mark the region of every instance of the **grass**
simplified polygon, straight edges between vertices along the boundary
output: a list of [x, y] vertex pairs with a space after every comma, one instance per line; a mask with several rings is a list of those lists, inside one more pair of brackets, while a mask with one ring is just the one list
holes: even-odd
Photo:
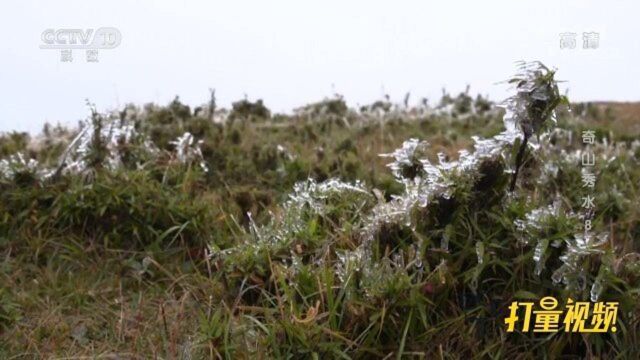
[[[15, 133], [0, 138], [0, 153], [6, 160], [0, 180], [0, 358], [367, 358], [638, 358], [639, 233], [640, 133], [619, 128], [615, 120], [602, 118], [597, 110], [558, 113], [558, 126], [540, 130], [539, 148], [524, 152], [514, 193], [508, 190], [520, 143], [475, 141], [472, 136], [496, 140], [503, 129], [503, 112], [482, 97], [473, 98], [466, 92], [454, 97], [446, 95], [437, 107], [397, 105], [385, 99], [358, 110], [349, 109], [340, 97], [305, 106], [293, 115], [271, 114], [263, 102], [239, 101], [230, 111], [216, 108], [213, 97], [209, 107], [192, 110], [177, 99], [166, 106], [127, 107], [118, 113], [104, 115], [94, 112], [87, 122], [86, 147], [74, 146], [63, 156], [79, 129], [46, 128], [38, 139]], [[617, 332], [604, 334], [557, 334], [506, 333], [503, 320], [510, 301], [551, 296], [589, 301], [594, 283], [602, 285], [596, 299], [621, 301]], [[598, 155], [594, 234], [609, 233], [605, 242], [574, 252], [580, 230], [581, 198], [586, 194], [580, 179], [581, 130], [596, 129], [597, 143], [591, 149]], [[8, 157], [21, 151], [24, 160]], [[193, 134], [193, 143], [182, 134]]]

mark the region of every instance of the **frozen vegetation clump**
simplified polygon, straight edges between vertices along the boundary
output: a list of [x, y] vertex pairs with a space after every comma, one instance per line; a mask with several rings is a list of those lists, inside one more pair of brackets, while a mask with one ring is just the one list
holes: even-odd
[[[357, 212], [350, 222], [358, 225], [357, 231], [348, 233], [354, 238], [355, 247], [337, 248], [329, 243], [322, 246], [316, 243], [315, 248], [331, 249], [334, 270], [338, 279], [352, 293], [358, 289], [365, 296], [372, 298], [410, 287], [418, 281], [436, 278], [446, 282], [450, 258], [430, 258], [429, 253], [436, 251], [450, 252], [450, 239], [456, 236], [453, 221], [439, 219], [480, 210], [483, 202], [491, 202], [492, 197], [498, 199], [498, 208], [507, 211], [526, 191], [514, 197], [516, 177], [528, 156], [529, 165], [522, 181], [548, 187], [558, 179], [560, 168], [575, 166], [567, 163], [573, 158], [580, 158], [580, 148], [570, 155], [563, 150], [572, 142], [572, 132], [554, 128], [556, 107], [567, 99], [559, 94], [553, 72], [539, 63], [521, 64], [521, 73], [509, 82], [515, 85], [516, 94], [505, 102], [504, 130], [491, 138], [472, 137], [474, 151], [460, 150], [456, 161], [439, 152], [436, 163], [428, 158], [430, 143], [414, 138], [405, 141], [402, 146], [391, 153], [380, 155], [393, 160], [388, 165], [396, 181], [402, 185], [403, 191], [387, 200], [381, 199]], [[514, 235], [520, 242], [511, 246], [530, 248], [534, 276], [541, 277], [549, 264], [560, 264], [548, 273], [555, 285], [563, 285], [568, 291], [579, 292], [591, 285], [591, 298], [596, 300], [604, 286], [604, 274], [611, 270], [605, 258], [594, 281], [586, 262], [593, 256], [605, 255], [606, 233], [592, 235], [576, 232], [580, 225], [579, 218], [558, 194], [549, 194], [557, 197], [548, 206], [530, 209], [522, 218], [513, 218]], [[259, 227], [252, 220], [251, 233], [254, 240], [240, 247], [226, 250], [222, 257], [240, 253], [243, 248], [253, 248], [255, 255], [262, 251], [285, 254], [283, 261], [298, 265], [303, 257], [298, 243], [309, 228], [309, 215], [327, 217], [328, 198], [336, 194], [359, 194], [365, 201], [369, 192], [363, 184], [350, 185], [334, 180], [322, 183], [310, 180], [297, 184], [281, 212], [269, 225]], [[490, 241], [477, 239], [471, 245], [476, 257], [476, 264], [470, 273], [470, 288], [475, 292], [488, 259], [495, 255], [494, 245]], [[316, 264], [326, 263], [326, 251], [312, 256]], [[598, 154], [616, 155], [614, 151], [604, 147]], [[540, 173], [539, 179], [530, 179], [533, 170]], [[344, 213], [335, 213], [329, 218], [344, 218]], [[345, 229], [334, 229], [331, 236], [345, 236], [337, 234]], [[511, 187], [504, 181], [511, 175]], [[532, 151], [527, 157], [526, 148]]]
[[394, 158], [394, 161], [388, 165], [395, 177], [400, 180], [413, 179], [420, 175], [423, 166], [423, 162], [422, 158], [426, 155], [426, 151], [429, 144], [425, 141], [421, 141], [417, 139], [409, 139], [403, 143], [401, 148], [396, 149], [393, 153], [380, 155], [382, 156]]
[[316, 261], [321, 258], [321, 254], [315, 254], [329, 245], [321, 235], [329, 235], [325, 233], [316, 233], [314, 229], [320, 230], [321, 223], [344, 231], [344, 226], [353, 225], [337, 221], [339, 216], [351, 214], [351, 219], [357, 222], [358, 212], [368, 207], [373, 197], [361, 182], [348, 183], [335, 179], [330, 179], [319, 183], [312, 179], [295, 184], [294, 189], [278, 213], [272, 213], [270, 222], [263, 226], [258, 226], [250, 213], [249, 235], [245, 242], [222, 251], [212, 246], [211, 253], [214, 259], [222, 260], [228, 270], [235, 270], [248, 275], [255, 269], [261, 276], [268, 272], [268, 261], [280, 261], [284, 264], [292, 265], [301, 261], [303, 253], [311, 252]]
[[[64, 175], [81, 175], [91, 178], [94, 171], [103, 169], [113, 172], [125, 169], [142, 169], [156, 162], [163, 157], [163, 151], [143, 132], [137, 130], [135, 121], [127, 118], [101, 115], [92, 106], [90, 119], [81, 122], [79, 131], [71, 140], [62, 154], [55, 169], [41, 165], [34, 159], [26, 160], [22, 153], [18, 153], [0, 161], [0, 175], [7, 177], [13, 177], [17, 173], [31, 173], [34, 178], [42, 181], [49, 180]], [[174, 163], [184, 165], [197, 164], [205, 173], [209, 170], [201, 151], [202, 140], [196, 141], [192, 133], [186, 132], [170, 143], [174, 150], [170, 155]]]
[[33, 159], [26, 160], [24, 155], [21, 153], [17, 153], [5, 159], [0, 160], [0, 178], [5, 178], [12, 181], [17, 181], [21, 177], [27, 177], [38, 178], [44, 175], [37, 160]]
[[[608, 233], [575, 232], [581, 225], [578, 220], [582, 217], [575, 214], [570, 210], [564, 210], [560, 200], [556, 199], [550, 206], [534, 209], [527, 213], [524, 219], [516, 219], [514, 223], [522, 241], [526, 244], [534, 246], [533, 258], [535, 265], [535, 275], [539, 277], [545, 268], [545, 264], [550, 255], [550, 246], [562, 252], [558, 258], [562, 264], [556, 269], [552, 269], [551, 279], [555, 285], [565, 285], [568, 291], [581, 292], [589, 285], [589, 257], [594, 255], [599, 258], [601, 264], [597, 270], [597, 274], [603, 274], [611, 271], [611, 263], [607, 257], [601, 257], [606, 251], [604, 246], [607, 242]], [[591, 284], [590, 298], [594, 301], [598, 299], [603, 287], [603, 276], [599, 275]]]
[[508, 131], [515, 130], [522, 131], [524, 138], [528, 138], [535, 134], [539, 134], [556, 123], [555, 109], [560, 104], [568, 101], [565, 97], [560, 95], [557, 83], [554, 78], [555, 71], [549, 69], [540, 62], [519, 63], [520, 72], [507, 82], [515, 86], [516, 94], [506, 100], [504, 107], [506, 111], [505, 118], [505, 125]]
[[[574, 292], [582, 292], [589, 284], [589, 274], [585, 263], [589, 257], [594, 255], [606, 261], [604, 257], [605, 251], [602, 246], [607, 243], [608, 233], [595, 234], [586, 232], [576, 234], [572, 237], [565, 240], [566, 244], [566, 249], [564, 253], [560, 258], [563, 264], [558, 269], [553, 272], [552, 279], [555, 284], [562, 284], [566, 285], [567, 289]], [[591, 283], [590, 297], [591, 301], [597, 302], [603, 290], [603, 275], [610, 270], [610, 266], [605, 262], [600, 268], [598, 277]]]
[[[126, 121], [118, 119], [105, 120], [98, 114], [94, 112], [90, 121], [83, 122], [80, 132], [70, 143], [61, 160], [59, 170], [63, 173], [80, 174], [94, 167], [105, 167], [110, 170], [115, 170], [123, 166], [123, 159], [126, 155], [126, 151], [139, 141], [145, 142], [133, 126]], [[146, 141], [146, 149], [151, 152], [155, 150], [154, 146]]]
[[507, 132], [514, 132], [518, 131], [522, 133], [522, 137], [516, 157], [514, 172], [509, 190], [514, 191], [519, 171], [525, 156], [527, 145], [533, 135], [539, 135], [553, 126], [556, 122], [556, 107], [561, 104], [568, 104], [568, 99], [564, 96], [560, 95], [554, 71], [549, 69], [540, 62], [523, 63], [519, 64], [520, 72], [507, 82], [515, 86], [516, 94], [506, 100], [503, 106], [506, 112], [504, 118], [505, 127]]
[[[506, 209], [513, 199], [509, 200], [505, 179], [512, 173], [511, 189], [514, 189], [516, 176], [525, 158], [525, 149], [539, 150], [547, 145], [548, 132], [555, 120], [555, 108], [567, 99], [559, 95], [553, 72], [539, 63], [521, 64], [522, 72], [509, 82], [516, 86], [516, 94], [505, 102], [504, 131], [490, 138], [473, 137], [474, 151], [461, 150], [457, 160], [450, 160], [440, 152], [436, 163], [428, 159], [429, 142], [409, 138], [395, 152], [380, 155], [393, 159], [388, 165], [395, 178], [403, 187], [403, 192], [387, 200], [380, 200], [365, 212], [358, 213], [360, 228], [355, 234], [357, 247], [350, 249], [334, 249], [336, 272], [340, 280], [352, 279], [367, 296], [377, 296], [416, 282], [415, 276], [426, 268], [442, 273], [447, 271], [447, 259], [431, 260], [425, 256], [435, 248], [424, 239], [434, 235], [441, 239], [440, 248], [448, 251], [450, 237], [455, 236], [453, 228], [440, 218], [481, 206], [478, 202], [490, 201], [492, 196], [502, 200], [502, 208]], [[554, 279], [559, 278], [569, 288], [576, 288], [575, 279], [583, 278], [581, 286], [585, 287], [589, 280], [576, 274], [581, 269], [577, 265], [585, 255], [585, 249], [594, 249], [599, 243], [591, 243], [573, 234], [578, 224], [572, 211], [566, 211], [559, 199], [547, 207], [532, 210], [522, 219], [514, 219], [516, 235], [521, 241], [521, 246], [532, 246], [535, 276], [541, 276], [549, 255], [548, 246], [565, 250], [559, 260], [564, 263], [554, 274]], [[308, 228], [308, 213], [326, 215], [327, 198], [332, 192], [368, 194], [362, 185], [348, 185], [334, 180], [318, 184], [311, 180], [296, 185], [293, 193], [283, 207], [283, 215], [269, 225], [260, 228], [252, 222], [252, 234], [257, 241], [242, 245], [257, 248], [259, 244], [284, 245], [294, 257], [296, 251], [290, 247]], [[492, 254], [490, 242], [476, 240], [472, 245], [477, 258], [476, 268], [471, 272], [471, 287], [475, 290], [486, 259]], [[558, 175], [553, 164], [547, 164], [543, 170], [551, 177]], [[535, 134], [541, 137], [537, 145], [528, 141]], [[510, 166], [515, 157], [515, 167]]]
[[575, 229], [579, 225], [574, 214], [565, 212], [562, 207], [562, 201], [557, 199], [549, 206], [533, 209], [527, 213], [524, 219], [516, 219], [514, 223], [519, 235], [519, 239], [526, 245], [535, 247], [533, 258], [535, 265], [535, 275], [540, 276], [544, 268], [546, 260], [548, 256], [547, 251], [550, 245], [556, 248], [560, 247], [563, 242], [563, 235]]
[[174, 141], [169, 143], [175, 146], [176, 159], [183, 164], [198, 163], [202, 170], [206, 172], [208, 171], [208, 167], [204, 161], [200, 147], [203, 141], [201, 140], [195, 142], [193, 135], [187, 131], [181, 136]]

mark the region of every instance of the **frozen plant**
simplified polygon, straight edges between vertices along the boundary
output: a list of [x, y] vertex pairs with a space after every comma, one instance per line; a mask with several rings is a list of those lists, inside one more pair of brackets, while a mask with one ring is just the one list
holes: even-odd
[[394, 158], [394, 161], [388, 165], [395, 177], [402, 182], [406, 180], [411, 180], [420, 175], [423, 163], [422, 158], [426, 155], [425, 151], [428, 146], [428, 142], [413, 138], [403, 142], [402, 147], [397, 149], [393, 153], [387, 154], [381, 154], [382, 157], [390, 157]]
[[556, 237], [569, 230], [575, 228], [577, 217], [571, 212], [564, 212], [562, 208], [562, 204], [560, 199], [555, 199], [551, 205], [534, 209], [527, 213], [524, 219], [516, 219], [514, 223], [521, 241], [527, 245], [535, 245], [533, 259], [535, 263], [535, 273], [538, 277], [543, 271], [547, 256], [547, 251], [550, 245], [557, 248], [562, 244], [562, 240], [558, 238], [552, 242], [553, 238]]
[[514, 171], [509, 191], [514, 191], [520, 167], [523, 163], [528, 142], [533, 135], [538, 135], [556, 121], [555, 114], [556, 107], [561, 104], [568, 104], [568, 98], [560, 94], [555, 76], [555, 71], [548, 68], [540, 62], [523, 62], [519, 63], [520, 72], [507, 82], [515, 86], [516, 94], [506, 100], [503, 106], [506, 111], [504, 119], [507, 131], [518, 131], [522, 132], [522, 138], [516, 158]]
[[33, 159], [26, 160], [22, 153], [19, 152], [13, 155], [12, 155], [5, 159], [0, 160], [0, 178], [6, 178], [14, 181], [20, 174], [29, 174], [32, 176], [37, 178], [42, 175], [43, 171], [39, 168], [39, 164], [37, 160]]
[[246, 243], [215, 253], [231, 266], [237, 266], [241, 267], [246, 263], [256, 263], [266, 254], [270, 254], [274, 261], [278, 254], [286, 253], [294, 265], [299, 255], [295, 250], [294, 243], [300, 241], [308, 232], [309, 224], [319, 217], [329, 216], [330, 211], [351, 212], [355, 213], [368, 203], [373, 197], [360, 181], [352, 184], [335, 179], [330, 179], [320, 183], [312, 179], [294, 184], [294, 189], [278, 214], [273, 214], [270, 222], [263, 226], [258, 226], [249, 213], [249, 230], [250, 236]]
[[123, 166], [123, 158], [129, 149], [141, 144], [140, 149], [149, 154], [153, 154], [158, 152], [157, 148], [143, 135], [137, 132], [134, 126], [127, 120], [123, 119], [105, 118], [92, 108], [92, 114], [90, 119], [82, 123], [80, 131], [71, 142], [61, 157], [55, 175], [66, 173], [80, 174], [90, 169], [105, 167], [110, 170], [115, 170]]
[[203, 158], [200, 146], [204, 140], [200, 140], [196, 142], [192, 134], [188, 132], [186, 132], [175, 140], [170, 142], [175, 148], [175, 154], [176, 158], [180, 163], [185, 164], [196, 162], [198, 162], [199, 166], [206, 172], [209, 170]]
[[[604, 254], [603, 245], [607, 243], [608, 239], [608, 233], [601, 233], [596, 235], [588, 232], [574, 234], [576, 235], [565, 240], [567, 248], [564, 254], [559, 259], [564, 263], [552, 275], [552, 279], [555, 285], [562, 283], [566, 285], [568, 289], [580, 291], [584, 289], [587, 285], [587, 276], [588, 274], [583, 265], [586, 258], [592, 255], [600, 255]], [[603, 288], [602, 278], [597, 278], [592, 285], [591, 296], [592, 301], [597, 301]], [[604, 272], [608, 264], [602, 264], [600, 272]]]

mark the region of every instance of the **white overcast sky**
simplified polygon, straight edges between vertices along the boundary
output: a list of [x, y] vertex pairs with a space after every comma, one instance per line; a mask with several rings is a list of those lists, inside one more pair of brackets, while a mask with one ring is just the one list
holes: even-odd
[[[0, 2], [0, 131], [18, 130], [38, 132], [45, 122], [73, 124], [87, 116], [86, 97], [101, 110], [112, 109], [130, 102], [141, 104], [152, 102], [164, 104], [177, 95], [189, 105], [200, 105], [208, 100], [208, 88], [216, 88], [219, 104], [226, 107], [247, 95], [250, 100], [262, 98], [273, 111], [280, 112], [339, 93], [344, 95], [350, 105], [370, 103], [387, 93], [397, 102], [410, 90], [414, 101], [423, 96], [437, 101], [443, 87], [456, 94], [470, 84], [472, 93], [487, 94], [496, 101], [507, 95], [507, 87], [498, 83], [514, 73], [514, 62], [518, 60], [539, 60], [558, 69], [572, 100], [640, 101], [640, 1], [387, 1], [184, 1], [40, 1], [18, 0]], [[101, 27], [117, 27], [122, 35], [122, 44], [113, 50], [100, 50], [98, 63], [87, 63], [84, 50], [73, 50], [73, 63], [61, 62], [59, 50], [40, 49], [42, 31], [51, 28], [95, 29]], [[582, 49], [582, 32], [597, 32], [600, 36], [599, 49]], [[560, 50], [560, 33], [577, 32], [577, 48]]]

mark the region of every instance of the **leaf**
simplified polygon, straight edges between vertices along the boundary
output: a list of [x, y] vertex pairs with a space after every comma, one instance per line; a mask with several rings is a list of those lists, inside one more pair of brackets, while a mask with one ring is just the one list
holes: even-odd
[[535, 300], [539, 299], [539, 296], [531, 292], [524, 290], [518, 290], [514, 295], [513, 297], [517, 299], [524, 299], [531, 300]]
[[402, 356], [406, 342], [408, 331], [411, 321], [412, 321], [413, 309], [410, 310], [403, 333], [400, 343], [400, 345], [397, 354], [397, 359], [399, 360], [403, 357]]

